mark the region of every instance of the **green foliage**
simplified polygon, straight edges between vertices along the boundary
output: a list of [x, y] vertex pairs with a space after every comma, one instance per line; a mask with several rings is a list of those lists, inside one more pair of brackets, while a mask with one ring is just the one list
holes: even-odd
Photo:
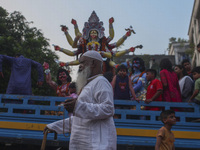
[[186, 54], [191, 56], [192, 57], [193, 57], [195, 49], [195, 48], [194, 44], [190, 42], [190, 48], [185, 51]]
[[[48, 39], [44, 37], [40, 30], [39, 30], [35, 27], [30, 27], [30, 24], [32, 24], [32, 22], [28, 22], [25, 18], [20, 12], [14, 11], [13, 13], [9, 14], [6, 10], [1, 7], [0, 8], [0, 54], [11, 56], [15, 56], [15, 54], [19, 53], [23, 55], [25, 57], [33, 60], [38, 62], [42, 64], [46, 61], [50, 64], [51, 74], [52, 74], [52, 78], [55, 79], [57, 74], [58, 66], [55, 62], [54, 59], [58, 59], [58, 56], [53, 52], [49, 49], [49, 44]], [[55, 95], [55, 91], [49, 88], [49, 86], [44, 82], [43, 86], [39, 88], [36, 84], [37, 82], [37, 71], [34, 69], [32, 69], [32, 81], [33, 93], [36, 95]], [[3, 70], [4, 78], [0, 78], [0, 93], [5, 93], [9, 79], [10, 74], [11, 70], [9, 65], [7, 65], [4, 61], [3, 66]]]
[[190, 41], [185, 39], [180, 38], [176, 39], [178, 38], [172, 37], [169, 39], [169, 42], [168, 51], [171, 47], [172, 43], [181, 43], [181, 44], [183, 47], [185, 42], [186, 43]]
[[[169, 44], [168, 51], [171, 47], [172, 43], [180, 43], [182, 47], [183, 45], [184, 47], [184, 44], [189, 42], [189, 40], [184, 39], [180, 38], [176, 39], [175, 37], [171, 37], [169, 40]], [[189, 47], [185, 52], [186, 54], [192, 57], [193, 57], [195, 48], [194, 47], [194, 43], [190, 42], [190, 46]]]

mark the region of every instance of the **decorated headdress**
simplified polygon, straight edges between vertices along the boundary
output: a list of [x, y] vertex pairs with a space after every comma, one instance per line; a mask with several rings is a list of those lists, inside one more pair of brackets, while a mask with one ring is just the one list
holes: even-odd
[[91, 30], [96, 30], [98, 33], [98, 38], [101, 39], [104, 35], [104, 30], [105, 30], [103, 26], [103, 22], [101, 21], [99, 21], [99, 19], [95, 12], [94, 10], [88, 20], [88, 22], [85, 22], [83, 30], [83, 38], [87, 40], [89, 38], [89, 34]]

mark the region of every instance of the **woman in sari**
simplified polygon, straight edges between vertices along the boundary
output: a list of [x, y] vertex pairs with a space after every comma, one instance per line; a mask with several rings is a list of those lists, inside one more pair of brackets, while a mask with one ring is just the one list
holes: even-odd
[[167, 58], [165, 58], [161, 60], [160, 65], [160, 70], [161, 68], [160, 75], [161, 81], [163, 85], [163, 101], [172, 102], [182, 102], [180, 90], [178, 78], [176, 74], [173, 70], [172, 68], [172, 64], [170, 60]]

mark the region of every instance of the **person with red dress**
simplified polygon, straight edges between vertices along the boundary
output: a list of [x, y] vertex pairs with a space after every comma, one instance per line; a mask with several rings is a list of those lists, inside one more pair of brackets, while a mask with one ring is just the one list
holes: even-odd
[[160, 63], [160, 70], [161, 68], [160, 75], [161, 81], [163, 85], [163, 101], [170, 102], [182, 102], [180, 89], [179, 84], [178, 78], [176, 74], [173, 70], [171, 61], [167, 58], [163, 58]]

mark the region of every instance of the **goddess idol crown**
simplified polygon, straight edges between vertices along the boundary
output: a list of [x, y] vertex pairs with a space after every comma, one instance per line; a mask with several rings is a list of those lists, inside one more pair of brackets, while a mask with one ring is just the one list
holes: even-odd
[[100, 39], [104, 37], [104, 30], [105, 30], [103, 26], [103, 22], [101, 21], [99, 21], [99, 19], [95, 12], [94, 10], [88, 20], [88, 22], [85, 22], [84, 27], [82, 31], [83, 31], [83, 37], [86, 41], [89, 37], [89, 34], [91, 30], [96, 30], [98, 33], [98, 38]]

